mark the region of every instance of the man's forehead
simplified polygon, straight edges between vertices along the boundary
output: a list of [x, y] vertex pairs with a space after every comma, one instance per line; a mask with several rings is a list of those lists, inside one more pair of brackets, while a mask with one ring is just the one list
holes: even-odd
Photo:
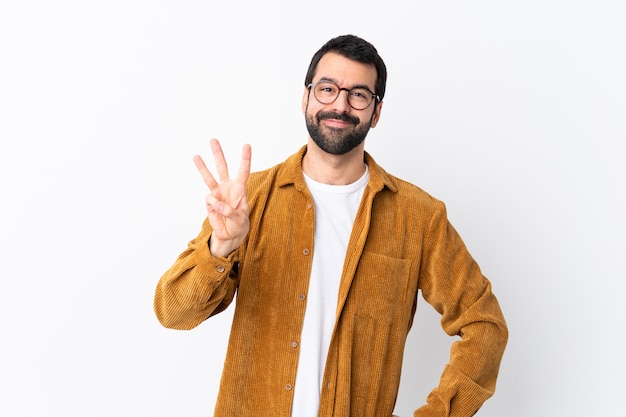
[[325, 79], [333, 81], [339, 85], [346, 83], [353, 85], [360, 85], [367, 86], [371, 88], [375, 86], [377, 72], [375, 66], [362, 63], [348, 58], [333, 52], [327, 52], [320, 60], [317, 66], [314, 78], [315, 81]]

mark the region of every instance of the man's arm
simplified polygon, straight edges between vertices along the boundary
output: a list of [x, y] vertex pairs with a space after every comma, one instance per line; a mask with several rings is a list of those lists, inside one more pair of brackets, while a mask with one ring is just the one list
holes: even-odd
[[188, 244], [188, 248], [180, 255], [172, 266], [161, 277], [156, 288], [154, 300], [154, 310], [157, 317], [164, 327], [185, 330], [192, 329], [211, 316], [223, 311], [232, 301], [238, 285], [238, 274], [234, 266], [238, 259], [238, 251], [233, 252], [226, 258], [213, 256], [209, 250], [208, 241], [212, 231], [209, 222], [205, 220], [202, 230], [197, 237]]
[[441, 377], [439, 386], [430, 393], [427, 399], [427, 404], [414, 412], [414, 417], [469, 417], [475, 414], [485, 401], [494, 394], [500, 363], [508, 337], [508, 330], [498, 302], [491, 289], [491, 284], [482, 274], [477, 264], [470, 255], [457, 232], [448, 221], [443, 204], [433, 217], [426, 241], [425, 256], [420, 278], [420, 287], [425, 300], [431, 304], [442, 316], [442, 326], [447, 334], [461, 336], [460, 340], [452, 344], [450, 362], [445, 368]]
[[207, 216], [200, 234], [189, 243], [187, 250], [180, 255], [174, 264], [160, 279], [155, 293], [154, 308], [159, 321], [165, 326], [180, 329], [191, 329], [209, 317], [225, 309], [233, 299], [238, 283], [237, 271], [234, 267], [238, 259], [237, 250], [249, 232], [249, 216], [250, 210], [247, 199], [246, 186], [250, 171], [251, 150], [249, 145], [245, 145], [242, 152], [242, 160], [236, 179], [230, 179], [227, 166], [220, 144], [216, 139], [211, 139], [211, 145], [220, 182], [216, 181], [200, 156], [194, 156], [194, 162], [210, 192], [205, 201], [207, 212]]

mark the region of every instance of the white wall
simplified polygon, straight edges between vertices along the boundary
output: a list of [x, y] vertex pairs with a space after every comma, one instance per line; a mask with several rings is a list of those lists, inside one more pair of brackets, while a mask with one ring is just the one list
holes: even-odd
[[[232, 310], [187, 333], [162, 329], [151, 311], [155, 282], [200, 228], [205, 188], [190, 159], [195, 152], [209, 156], [208, 138], [220, 137], [235, 168], [243, 142], [253, 145], [253, 169], [261, 169], [281, 161], [304, 143], [306, 136], [300, 105], [305, 70], [314, 51], [330, 37], [350, 32], [374, 42], [389, 67], [389, 82], [381, 122], [367, 139], [367, 148], [384, 167], [446, 201], [452, 221], [494, 285], [512, 332], [495, 394], [478, 416], [621, 416], [626, 367], [623, 351], [625, 269], [626, 196], [623, 142], [626, 136], [626, 7], [622, 1], [426, 1], [265, 2], [133, 1], [41, 1], [3, 2], [0, 8], [0, 237], [2, 342], [0, 346], [0, 414], [7, 416], [210, 416], [214, 405]], [[422, 302], [408, 345], [397, 414], [408, 417], [434, 386], [448, 355], [449, 338], [440, 331], [437, 314]]]

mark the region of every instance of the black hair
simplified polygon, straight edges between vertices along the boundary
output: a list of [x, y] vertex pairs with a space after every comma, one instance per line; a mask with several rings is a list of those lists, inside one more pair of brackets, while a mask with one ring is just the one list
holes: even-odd
[[375, 87], [376, 93], [382, 101], [385, 93], [387, 74], [386, 66], [384, 62], [373, 45], [365, 40], [354, 35], [343, 35], [334, 38], [325, 43], [313, 56], [305, 77], [305, 86], [308, 86], [312, 81], [319, 62], [324, 55], [329, 52], [333, 52], [355, 61], [365, 64], [374, 66], [377, 72], [377, 78]]

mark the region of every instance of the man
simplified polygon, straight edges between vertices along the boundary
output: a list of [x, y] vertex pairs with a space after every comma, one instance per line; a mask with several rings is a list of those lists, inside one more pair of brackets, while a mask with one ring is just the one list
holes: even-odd
[[308, 143], [285, 162], [262, 172], [250, 174], [251, 148], [244, 145], [238, 176], [231, 180], [218, 140], [211, 141], [219, 181], [215, 179], [199, 156], [193, 159], [211, 193], [206, 198], [207, 217], [199, 234], [159, 281], [155, 296], [155, 311], [163, 326], [188, 330], [225, 309], [238, 294], [215, 416], [325, 416], [391, 417], [398, 391], [405, 341], [415, 314], [418, 290], [441, 315], [444, 332], [462, 337], [452, 345], [450, 363], [445, 367], [438, 387], [433, 390], [415, 416], [472, 416], [494, 391], [499, 366], [507, 338], [507, 328], [491, 286], [448, 221], [444, 204], [415, 186], [386, 173], [364, 150], [365, 134], [379, 123], [386, 82], [386, 66], [373, 45], [351, 34], [331, 39], [314, 55], [306, 76], [302, 107], [309, 133]]

